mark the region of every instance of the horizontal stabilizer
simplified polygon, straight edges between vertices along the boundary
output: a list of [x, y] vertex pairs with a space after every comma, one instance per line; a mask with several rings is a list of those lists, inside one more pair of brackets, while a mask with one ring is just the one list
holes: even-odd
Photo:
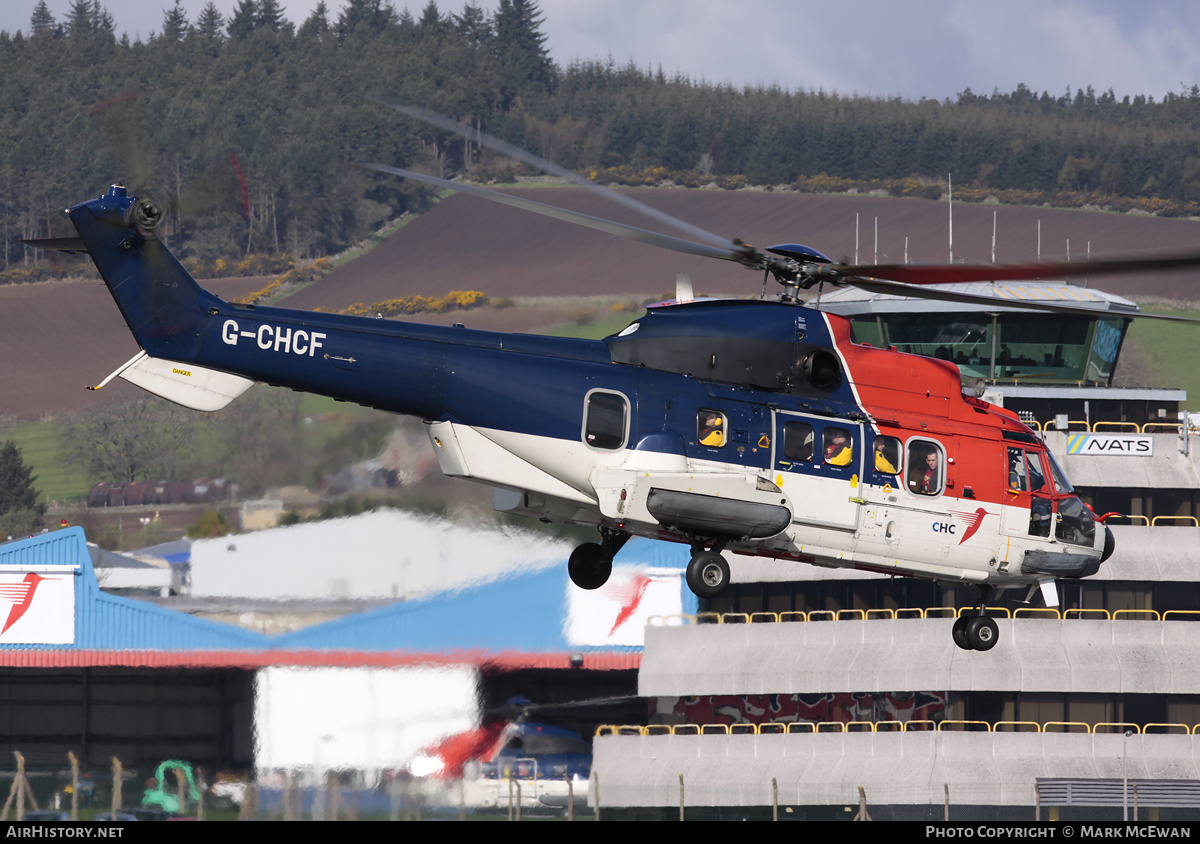
[[254, 381], [238, 376], [197, 366], [149, 356], [142, 353], [117, 373], [122, 378], [151, 393], [191, 409], [203, 411], [215, 411], [223, 408], [253, 385]]
[[82, 237], [63, 237], [59, 238], [21, 239], [23, 244], [37, 248], [65, 252], [71, 254], [89, 254], [88, 248]]

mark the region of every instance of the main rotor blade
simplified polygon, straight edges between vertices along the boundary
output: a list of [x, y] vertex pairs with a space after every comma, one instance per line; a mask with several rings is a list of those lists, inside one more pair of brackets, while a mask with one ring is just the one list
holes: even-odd
[[853, 276], [887, 279], [912, 285], [1045, 279], [1087, 275], [1104, 275], [1186, 269], [1200, 266], [1200, 254], [1192, 253], [1156, 258], [1137, 258], [1099, 259], [1094, 261], [1000, 265], [885, 265], [838, 267], [837, 272]]
[[491, 190], [379, 164], [362, 164], [366, 168], [465, 193], [549, 217], [662, 248], [693, 255], [726, 260], [753, 267], [758, 267], [763, 257], [750, 247], [740, 249], [731, 243], [729, 249], [720, 249], [661, 234]]
[[732, 241], [709, 232], [602, 185], [479, 130], [473, 130], [456, 121], [423, 109], [383, 98], [368, 98], [408, 116], [480, 143], [494, 150], [524, 163], [573, 182], [628, 208], [712, 245], [734, 250], [738, 249], [737, 245]]
[[869, 292], [919, 299], [928, 299], [968, 304], [977, 304], [995, 308], [1013, 308], [1083, 315], [1093, 318], [1107, 316], [1118, 318], [1153, 319], [1190, 323], [1200, 323], [1200, 319], [1130, 311], [1108, 310], [1042, 301], [985, 296], [878, 279], [856, 277], [844, 280], [847, 284]]

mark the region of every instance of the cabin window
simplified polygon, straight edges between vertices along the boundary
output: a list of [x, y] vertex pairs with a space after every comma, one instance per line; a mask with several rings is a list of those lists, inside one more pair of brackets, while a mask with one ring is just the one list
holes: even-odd
[[850, 465], [853, 459], [853, 442], [851, 434], [847, 429], [836, 427], [827, 427], [823, 433], [823, 462], [835, 466], [845, 466]]
[[726, 433], [728, 425], [726, 416], [718, 411], [709, 409], [701, 409], [697, 415], [697, 442], [701, 445], [717, 448], [723, 447], [726, 442]]
[[621, 394], [601, 391], [590, 392], [585, 400], [584, 441], [590, 446], [601, 449], [619, 449], [625, 445], [628, 427], [629, 406], [625, 397]]
[[815, 436], [812, 426], [801, 422], [787, 422], [784, 427], [784, 455], [788, 460], [798, 463], [807, 463], [812, 462], [814, 451]]
[[894, 476], [899, 474], [901, 451], [901, 443], [896, 437], [876, 436], [874, 440], [874, 467], [876, 472]]
[[910, 490], [916, 494], [932, 496], [940, 495], [944, 486], [944, 469], [945, 463], [941, 448], [936, 443], [920, 440], [912, 440], [908, 446], [908, 468], [907, 481]]
[[1021, 448], [1008, 447], [1008, 483], [1011, 490], [1019, 492], [1039, 492], [1045, 487], [1045, 481], [1038, 455]]

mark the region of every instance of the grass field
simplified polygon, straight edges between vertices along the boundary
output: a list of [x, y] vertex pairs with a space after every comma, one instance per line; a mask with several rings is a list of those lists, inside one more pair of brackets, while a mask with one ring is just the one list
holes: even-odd
[[[1130, 354], [1138, 358], [1150, 382], [1142, 386], [1187, 390], [1187, 410], [1200, 411], [1200, 325], [1146, 320], [1136, 320], [1127, 335], [1122, 356]], [[1166, 307], [1160, 302], [1141, 302], [1142, 311], [1200, 319], [1200, 309]]]
[[20, 449], [25, 463], [32, 468], [35, 478], [34, 485], [40, 492], [42, 502], [63, 502], [79, 500], [85, 497], [92, 484], [80, 472], [72, 472], [60, 455], [58, 431], [53, 424], [44, 422], [27, 422], [0, 431], [0, 440], [13, 440]]

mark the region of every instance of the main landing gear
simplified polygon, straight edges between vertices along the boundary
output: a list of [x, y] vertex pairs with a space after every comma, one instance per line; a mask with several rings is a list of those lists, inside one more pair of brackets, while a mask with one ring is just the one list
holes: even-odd
[[613, 557], [630, 538], [629, 534], [601, 527], [601, 543], [582, 543], [572, 551], [568, 563], [568, 572], [571, 580], [577, 587], [587, 590], [594, 590], [604, 585], [611, 574]]
[[955, 621], [952, 630], [953, 640], [958, 647], [965, 650], [987, 651], [994, 647], [998, 640], [999, 631], [995, 620], [984, 614], [986, 601], [991, 592], [991, 587], [980, 585], [981, 599], [975, 614], [959, 616]]
[[692, 547], [693, 554], [686, 569], [686, 580], [689, 587], [697, 597], [705, 599], [717, 598], [730, 584], [730, 571], [728, 563], [720, 553], [727, 540], [719, 539], [713, 543], [711, 550], [705, 550], [703, 543], [694, 543]]

